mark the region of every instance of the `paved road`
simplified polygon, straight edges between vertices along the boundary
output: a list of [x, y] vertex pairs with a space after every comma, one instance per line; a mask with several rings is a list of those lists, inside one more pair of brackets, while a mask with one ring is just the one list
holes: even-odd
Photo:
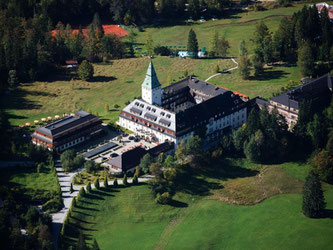
[[[63, 209], [56, 213], [51, 214], [52, 218], [52, 236], [55, 247], [58, 245], [58, 239], [61, 229], [63, 223], [65, 219], [73, 198], [77, 196], [79, 191], [82, 186], [73, 185], [74, 192], [70, 194], [70, 186], [71, 182], [75, 175], [83, 170], [83, 167], [73, 172], [69, 173], [65, 173], [61, 167], [60, 159], [55, 162], [56, 169], [57, 175], [61, 188], [62, 193], [62, 197], [64, 205]], [[154, 177], [149, 175], [147, 176], [138, 178], [138, 182], [145, 182]], [[113, 185], [113, 180], [108, 181], [109, 186]], [[118, 180], [118, 184], [123, 184], [122, 180]], [[128, 179], [128, 183], [132, 183], [132, 179]], [[100, 182], [100, 185], [103, 186], [103, 182]], [[91, 186], [94, 188], [94, 185]]]
[[[224, 73], [229, 72], [238, 68], [238, 64], [232, 57], [231, 59], [236, 65], [235, 67], [228, 69], [227, 69], [222, 72]], [[205, 80], [206, 82], [215, 77], [223, 73], [217, 73], [218, 74], [215, 74], [211, 76]]]

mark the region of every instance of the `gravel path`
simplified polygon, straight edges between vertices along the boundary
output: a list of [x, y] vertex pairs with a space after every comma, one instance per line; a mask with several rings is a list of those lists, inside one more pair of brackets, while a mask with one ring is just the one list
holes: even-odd
[[[62, 225], [65, 219], [73, 198], [77, 196], [79, 191], [82, 186], [73, 185], [74, 192], [70, 194], [70, 186], [71, 182], [75, 175], [83, 170], [83, 167], [73, 172], [69, 173], [65, 173], [61, 167], [60, 159], [55, 162], [57, 175], [61, 188], [63, 202], [65, 206], [61, 210], [56, 213], [51, 214], [52, 218], [52, 237], [56, 250], [58, 245], [58, 240]], [[138, 178], [138, 182], [145, 182], [154, 177], [149, 175], [147, 176]], [[109, 186], [113, 185], [113, 180], [107, 182]], [[118, 180], [119, 185], [123, 184], [122, 180]], [[128, 179], [128, 183], [132, 183], [132, 179]], [[103, 182], [100, 182], [100, 186], [104, 186]], [[95, 188], [93, 184], [92, 183], [92, 188]]]
[[232, 57], [231, 59], [236, 65], [235, 67], [228, 69], [224, 70], [224, 71], [213, 75], [207, 78], [205, 81], [206, 82], [215, 77], [223, 73], [229, 72], [238, 68], [238, 64]]

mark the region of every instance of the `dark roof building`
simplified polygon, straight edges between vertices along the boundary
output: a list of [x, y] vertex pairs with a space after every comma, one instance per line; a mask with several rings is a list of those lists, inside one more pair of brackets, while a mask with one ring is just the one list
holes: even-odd
[[[161, 89], [151, 60], [142, 87], [142, 98], [136, 99], [123, 109], [119, 117], [119, 125], [134, 132], [139, 135], [159, 142], [172, 141], [179, 145], [181, 140], [186, 141], [189, 136], [193, 136], [196, 130], [203, 127], [207, 128], [206, 138], [209, 140], [215, 138], [217, 139], [217, 135], [222, 135], [225, 128], [238, 128], [246, 121], [247, 113], [247, 108], [246, 101], [234, 93], [226, 89], [213, 84], [208, 83], [193, 77], [189, 77], [178, 82]], [[147, 82], [149, 86], [157, 86], [147, 88]]]
[[111, 172], [120, 173], [132, 172], [136, 171], [134, 170], [139, 164], [143, 156], [148, 153], [153, 157], [157, 157], [160, 153], [165, 153], [167, 154], [174, 150], [174, 143], [172, 142], [166, 142], [161, 144], [160, 144], [148, 150], [143, 149], [145, 148], [139, 147], [135, 147], [135, 148], [125, 152], [121, 155], [111, 159], [105, 164], [110, 167], [109, 168]]
[[69, 116], [57, 121], [51, 123], [45, 126], [37, 128], [32, 135], [32, 139], [33, 143], [39, 145], [43, 145], [47, 147], [51, 150], [55, 149], [59, 151], [62, 151], [84, 141], [88, 139], [95, 134], [103, 130], [102, 129], [101, 122], [98, 117], [86, 112], [81, 110], [73, 115]]
[[265, 106], [269, 109], [277, 108], [279, 113], [284, 116], [289, 126], [296, 124], [301, 103], [306, 100], [311, 100], [314, 106], [319, 109], [327, 105], [331, 99], [332, 95], [332, 85], [333, 77], [327, 74], [313, 80], [308, 81], [300, 86], [272, 98], [269, 102], [261, 98], [256, 98], [256, 101], [259, 106]]

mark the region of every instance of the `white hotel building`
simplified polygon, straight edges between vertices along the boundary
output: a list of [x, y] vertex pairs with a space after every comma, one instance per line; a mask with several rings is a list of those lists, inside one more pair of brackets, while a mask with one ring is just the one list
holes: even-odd
[[228, 90], [208, 83], [192, 77], [189, 77], [162, 89], [151, 61], [148, 68], [144, 82], [142, 84], [142, 98], [133, 100], [130, 104], [123, 109], [120, 114], [118, 124], [123, 127], [139, 135], [158, 142], [173, 141], [177, 146], [183, 139], [186, 143], [188, 138], [194, 135], [198, 130], [206, 129], [206, 138], [207, 142], [217, 140], [222, 135], [231, 129], [236, 129], [246, 122], [247, 114], [247, 103], [240, 98], [239, 96]]

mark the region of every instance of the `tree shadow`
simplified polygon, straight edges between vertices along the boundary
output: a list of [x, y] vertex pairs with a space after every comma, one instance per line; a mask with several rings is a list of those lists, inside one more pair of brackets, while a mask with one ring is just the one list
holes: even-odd
[[181, 208], [188, 207], [188, 204], [180, 201], [175, 200], [171, 200], [171, 202], [169, 204], [170, 206], [177, 207]]
[[325, 209], [323, 214], [323, 218], [328, 218], [333, 219], [333, 209]]
[[76, 208], [83, 209], [83, 210], [96, 211], [101, 211], [99, 209], [86, 207], [78, 205], [76, 205]]
[[89, 79], [89, 82], [108, 82], [116, 80], [118, 78], [111, 76], [112, 77], [106, 76], [97, 76], [93, 77], [90, 81]]
[[223, 159], [217, 163], [212, 165], [209, 167], [201, 169], [201, 174], [207, 177], [213, 178], [217, 178], [222, 180], [246, 177], [251, 177], [256, 175], [260, 172], [252, 169], [248, 169], [240, 166], [235, 165], [227, 159]]
[[187, 166], [183, 168], [183, 171], [179, 176], [175, 190], [190, 194], [195, 195], [205, 196], [211, 194], [210, 190], [214, 189], [221, 188], [221, 185], [219, 183], [212, 181], [208, 181], [198, 176], [196, 171], [192, 169], [188, 166]]
[[75, 90], [90, 90], [90, 88], [86, 87], [77, 87], [79, 88], [74, 87]]
[[[98, 190], [95, 189], [91, 191], [91, 194], [94, 194], [100, 196], [115, 196], [113, 195], [108, 193], [110, 192], [105, 192]], [[99, 198], [104, 200], [104, 198], [100, 197]]]
[[290, 74], [290, 73], [280, 70], [265, 70], [261, 75], [254, 77], [256, 76], [251, 76], [250, 75], [249, 80], [266, 81], [276, 79], [281, 79], [281, 78], [286, 76]]
[[10, 93], [6, 95], [2, 95], [0, 99], [0, 104], [5, 110], [10, 109], [18, 109], [22, 110], [29, 109], [40, 109], [42, 105], [36, 104], [36, 102], [29, 100], [25, 99], [26, 96], [32, 94], [32, 92], [29, 92], [21, 88], [17, 88], [15, 91]]
[[[93, 215], [87, 213], [81, 212], [83, 211], [74, 210], [75, 213], [81, 214], [85, 216], [91, 216], [92, 218]], [[77, 204], [76, 207], [76, 208], [80, 208]]]
[[104, 200], [104, 198], [97, 195], [94, 195], [93, 191], [89, 192], [91, 193], [87, 193], [86, 192], [85, 197], [92, 200]]
[[97, 224], [93, 222], [89, 222], [81, 219], [74, 216], [71, 216], [70, 218], [82, 223], [91, 224]]
[[82, 200], [79, 202], [91, 205], [98, 205], [95, 203], [84, 200]]

